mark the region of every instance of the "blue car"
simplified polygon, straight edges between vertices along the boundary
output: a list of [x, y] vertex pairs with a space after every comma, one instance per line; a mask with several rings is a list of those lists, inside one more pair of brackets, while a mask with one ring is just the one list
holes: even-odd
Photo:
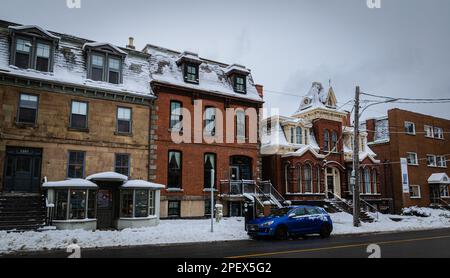
[[275, 237], [278, 239], [287, 239], [288, 237], [301, 236], [312, 234], [318, 234], [323, 238], [329, 237], [333, 229], [332, 221], [329, 215], [323, 208], [311, 206], [290, 206], [273, 211], [271, 215], [267, 217], [254, 219], [247, 224], [247, 231], [249, 236], [253, 238], [266, 237]]

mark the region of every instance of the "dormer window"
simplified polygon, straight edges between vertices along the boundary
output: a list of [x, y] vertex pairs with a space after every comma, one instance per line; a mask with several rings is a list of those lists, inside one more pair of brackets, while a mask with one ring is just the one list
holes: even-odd
[[237, 92], [242, 93], [246, 93], [246, 77], [241, 75], [235, 75], [234, 80], [234, 90]]
[[38, 71], [47, 72], [53, 71], [53, 57], [54, 51], [59, 41], [60, 38], [36, 26], [11, 26], [9, 27], [11, 34], [11, 47], [10, 64], [22, 69], [33, 69]]
[[185, 63], [185, 67], [184, 74], [184, 78], [185, 82], [194, 83], [199, 83], [199, 78], [198, 69], [199, 69], [198, 65]]
[[241, 65], [234, 64], [229, 66], [225, 69], [225, 72], [230, 79], [231, 82], [233, 87], [233, 90], [237, 93], [245, 94], [246, 93], [246, 89], [247, 77], [250, 73], [250, 71], [243, 66]]
[[100, 81], [107, 82], [113, 84], [121, 84], [123, 79], [122, 76], [123, 62], [127, 54], [120, 49], [110, 44], [106, 43], [87, 43], [82, 47], [87, 53], [88, 69], [87, 78], [96, 81]]

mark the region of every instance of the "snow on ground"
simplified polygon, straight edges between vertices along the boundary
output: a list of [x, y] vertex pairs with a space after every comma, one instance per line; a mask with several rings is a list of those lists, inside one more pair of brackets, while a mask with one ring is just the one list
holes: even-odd
[[[132, 229], [126, 229], [122, 231], [97, 231], [93, 232], [80, 230], [70, 230], [62, 231], [54, 230], [39, 232], [8, 233], [0, 230], [0, 253], [16, 251], [33, 251], [51, 249], [64, 249], [76, 239], [78, 245], [82, 248], [87, 248], [140, 245], [219, 241], [232, 240], [244, 240], [249, 238], [244, 229], [244, 218], [225, 218], [219, 224], [214, 223], [215, 233], [210, 233], [210, 220], [205, 219], [199, 220], [162, 220], [159, 226], [155, 227]], [[421, 208], [431, 215], [428, 217], [385, 215], [379, 214], [379, 221], [372, 223], [363, 223], [358, 229], [352, 226], [352, 215], [345, 213], [330, 214], [334, 224], [334, 235], [380, 232], [401, 231], [430, 229], [450, 227], [450, 211]], [[400, 223], [393, 220], [389, 217], [401, 219]]]

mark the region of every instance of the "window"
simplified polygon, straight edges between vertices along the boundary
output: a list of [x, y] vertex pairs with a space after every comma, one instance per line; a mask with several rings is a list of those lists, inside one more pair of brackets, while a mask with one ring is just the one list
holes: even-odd
[[337, 152], [338, 151], [337, 147], [337, 143], [338, 137], [337, 139], [337, 134], [334, 130], [332, 133], [331, 144], [331, 149], [333, 152]]
[[236, 75], [234, 78], [234, 88], [236, 92], [241, 93], [245, 93], [246, 91], [246, 78], [243, 76]]
[[377, 178], [377, 172], [378, 171], [374, 170], [372, 172], [372, 177], [373, 189], [373, 193], [376, 194], [378, 193]]
[[155, 215], [155, 191], [147, 189], [124, 189], [120, 191], [120, 218], [144, 218]]
[[69, 151], [69, 152], [68, 173], [68, 175], [67, 173], [68, 178], [83, 178], [84, 174], [84, 172], [85, 152], [79, 151]]
[[297, 127], [296, 130], [296, 143], [298, 144], [302, 144], [302, 129], [301, 127]]
[[304, 168], [305, 187], [305, 193], [312, 193], [312, 167], [309, 165], [305, 165]]
[[419, 185], [410, 185], [410, 198], [418, 199], [421, 198], [421, 189]]
[[105, 59], [103, 55], [93, 54], [91, 56], [91, 79], [95, 81], [102, 81], [104, 80], [103, 75], [104, 77], [104, 61]]
[[211, 188], [211, 183], [213, 178], [213, 186], [215, 187], [215, 176], [213, 177], [211, 171], [212, 170], [216, 171], [216, 155], [214, 154], [205, 154], [204, 157], [204, 188], [207, 189]]
[[[297, 186], [298, 190], [297, 191], [298, 193], [302, 193], [303, 192], [302, 183], [302, 169], [300, 165], [297, 165]], [[294, 189], [293, 192], [295, 192]]]
[[120, 82], [120, 75], [121, 69], [120, 71], [121, 62], [119, 59], [110, 57], [108, 60], [108, 82], [114, 84], [119, 84]]
[[35, 124], [37, 119], [38, 99], [38, 97], [34, 95], [22, 94], [20, 94], [19, 108], [18, 115], [18, 122], [21, 123]]
[[128, 154], [116, 154], [115, 157], [115, 172], [126, 176], [130, 176], [130, 155]]
[[444, 134], [443, 129], [438, 127], [434, 127], [434, 138], [440, 139], [444, 139]]
[[96, 215], [96, 190], [76, 189], [66, 189], [62, 190], [55, 190], [55, 220], [74, 220], [91, 219], [95, 219]]
[[411, 153], [407, 153], [407, 161], [408, 165], [418, 165], [417, 153], [415, 153], [409, 152]]
[[132, 120], [131, 122], [132, 116], [132, 108], [118, 107], [117, 112], [117, 132], [121, 134], [131, 134], [132, 130]]
[[180, 215], [180, 201], [168, 201], [168, 216], [171, 217], [179, 217]]
[[[205, 214], [203, 215], [207, 216], [211, 216], [211, 201], [210, 199], [206, 199], [205, 202], [204, 206], [205, 212]], [[214, 203], [215, 205], [215, 201], [214, 199]]]
[[136, 188], [135, 193], [135, 217], [148, 217], [149, 213], [148, 208], [149, 210], [149, 190], [143, 189], [137, 190]]
[[216, 113], [216, 108], [212, 107], [206, 107], [205, 112], [204, 121], [205, 119], [205, 134], [209, 136], [213, 136], [215, 135], [215, 131], [216, 123], [215, 125]]
[[310, 131], [309, 129], [305, 129], [305, 135], [304, 144], [307, 145], [309, 144], [309, 139]]
[[415, 129], [415, 125], [414, 123], [405, 121], [404, 126], [405, 126], [405, 130], [406, 134], [415, 135], [416, 133]]
[[32, 45], [30, 40], [23, 39], [21, 38], [17, 38], [16, 41], [15, 65], [16, 66], [20, 68], [26, 69], [31, 67], [30, 59], [31, 55], [31, 49]]
[[88, 125], [87, 116], [88, 109], [88, 105], [86, 102], [72, 101], [71, 112], [70, 123], [70, 127], [74, 129], [87, 129]]
[[124, 218], [132, 218], [133, 216], [133, 190], [121, 190], [121, 198], [120, 196], [121, 202], [121, 217]]
[[320, 184], [321, 178], [321, 172], [320, 167], [317, 167], [317, 193], [321, 193], [321, 182]]
[[326, 130], [324, 132], [324, 151], [329, 151], [330, 149], [330, 137], [329, 132], [330, 131]]
[[168, 166], [168, 188], [177, 189], [181, 189], [182, 173], [182, 156], [181, 152], [177, 151], [169, 151]]
[[51, 69], [49, 69], [50, 65], [50, 45], [45, 43], [37, 43], [36, 50], [36, 70], [41, 71], [47, 72]]
[[441, 191], [440, 196], [443, 197], [448, 197], [450, 196], [449, 193], [449, 186], [445, 184], [446, 185], [441, 185]]
[[292, 126], [290, 129], [290, 142], [292, 143], [296, 142], [294, 140], [295, 134], [295, 130]]
[[171, 101], [170, 104], [170, 128], [173, 129], [178, 130], [182, 130], [182, 103], [177, 101]]
[[185, 64], [185, 71], [184, 76], [185, 82], [195, 83], [199, 83], [198, 66], [193, 64]]
[[237, 135], [238, 139], [245, 139], [246, 135], [246, 116], [244, 111], [240, 110], [239, 109], [236, 113], [237, 131]]
[[434, 136], [434, 128], [431, 126], [425, 125], [424, 127], [425, 135], [426, 137], [433, 138]]
[[372, 193], [371, 184], [371, 177], [370, 170], [366, 168], [364, 171], [364, 176], [365, 192], [366, 194], [370, 194]]
[[427, 155], [427, 165], [431, 167], [436, 167], [437, 165], [436, 160], [436, 156], [434, 155]]
[[438, 167], [441, 167], [446, 168], [447, 166], [446, 160], [446, 156], [436, 156], [436, 163]]
[[270, 118], [268, 118], [266, 122], [266, 131], [267, 135], [271, 135], [272, 127], [272, 119]]

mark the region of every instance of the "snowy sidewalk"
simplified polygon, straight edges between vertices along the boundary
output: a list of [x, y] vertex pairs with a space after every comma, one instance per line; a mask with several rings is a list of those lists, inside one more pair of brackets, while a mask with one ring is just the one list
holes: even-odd
[[[128, 229], [121, 231], [98, 231], [92, 232], [80, 230], [52, 231], [36, 232], [8, 233], [0, 230], [0, 253], [16, 251], [33, 251], [53, 249], [64, 249], [76, 239], [78, 245], [82, 248], [109, 247], [141, 245], [198, 242], [241, 240], [249, 239], [244, 229], [244, 218], [228, 218], [215, 225], [215, 233], [210, 233], [210, 220], [162, 220], [159, 226], [155, 227], [136, 229]], [[363, 233], [420, 230], [442, 228], [450, 228], [450, 211], [424, 209], [432, 215], [428, 217], [403, 216], [395, 218], [404, 218], [399, 223], [390, 219], [388, 215], [380, 215], [379, 222], [369, 223], [364, 223], [358, 228], [352, 227], [352, 215], [345, 213], [339, 213], [331, 214], [334, 224], [333, 235], [356, 234]]]

